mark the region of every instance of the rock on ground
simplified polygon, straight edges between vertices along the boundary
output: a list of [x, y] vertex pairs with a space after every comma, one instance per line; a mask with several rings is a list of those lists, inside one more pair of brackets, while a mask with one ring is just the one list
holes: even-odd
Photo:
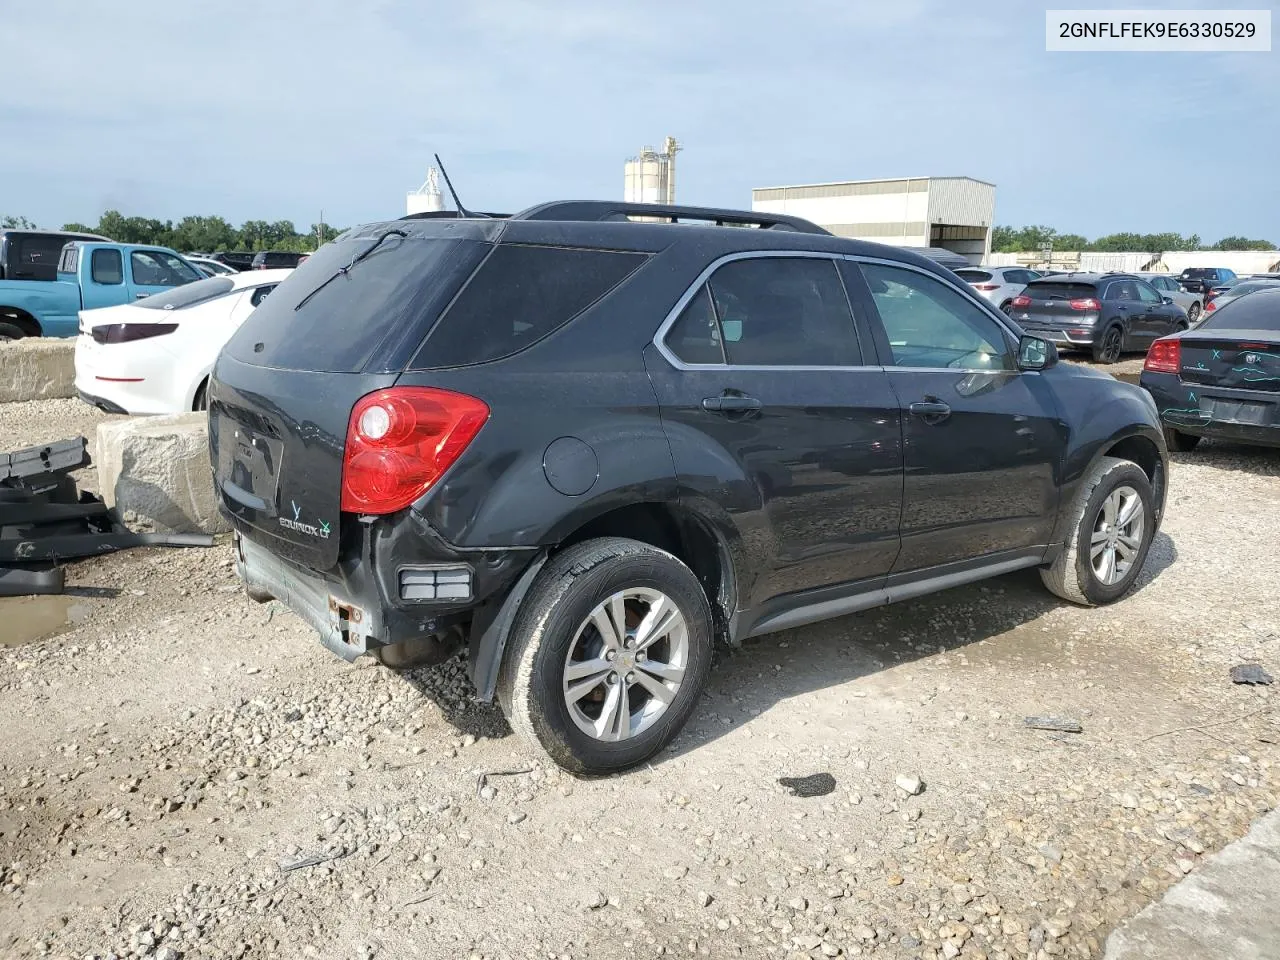
[[98, 480], [103, 498], [128, 524], [170, 533], [216, 533], [229, 531], [229, 525], [218, 513], [207, 449], [207, 415], [202, 412], [169, 416], [132, 418], [101, 424], [98, 429], [94, 455], [98, 468]]

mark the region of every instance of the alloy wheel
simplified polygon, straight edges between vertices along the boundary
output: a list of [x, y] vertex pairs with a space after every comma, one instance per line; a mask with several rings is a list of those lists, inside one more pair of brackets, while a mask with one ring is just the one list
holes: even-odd
[[1121, 331], [1117, 328], [1112, 328], [1105, 336], [1102, 353], [1105, 360], [1112, 362], [1118, 361], [1121, 355], [1122, 336]]
[[575, 725], [589, 736], [602, 741], [619, 741], [631, 739], [649, 728], [664, 714], [680, 690], [690, 656], [688, 626], [678, 606], [662, 592], [648, 588], [628, 588], [610, 596], [596, 606], [578, 628], [567, 654], [563, 676], [563, 700]]
[[1133, 486], [1118, 486], [1107, 496], [1095, 521], [1090, 541], [1090, 560], [1093, 573], [1102, 584], [1111, 586], [1123, 580], [1129, 573], [1140, 552], [1145, 526], [1145, 512], [1141, 498]]

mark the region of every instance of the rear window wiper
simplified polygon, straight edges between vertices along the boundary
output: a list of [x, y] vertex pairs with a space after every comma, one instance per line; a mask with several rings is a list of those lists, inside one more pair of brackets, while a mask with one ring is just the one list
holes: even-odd
[[407, 237], [407, 233], [399, 228], [391, 228], [378, 235], [370, 246], [354, 256], [346, 266], [342, 267], [306, 295], [294, 308], [295, 312], [299, 310], [321, 290], [338, 277], [347, 275], [354, 266], [368, 257], [381, 245], [383, 241], [392, 236]]

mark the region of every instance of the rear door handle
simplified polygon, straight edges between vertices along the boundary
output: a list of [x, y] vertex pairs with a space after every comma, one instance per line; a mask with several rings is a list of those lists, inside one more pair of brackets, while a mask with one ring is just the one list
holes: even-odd
[[761, 401], [751, 397], [732, 395], [723, 395], [723, 396], [704, 398], [701, 405], [706, 411], [721, 412], [759, 411], [762, 406]]
[[930, 421], [939, 421], [949, 416], [951, 409], [947, 403], [936, 400], [927, 400], [912, 402], [908, 408], [910, 413]]

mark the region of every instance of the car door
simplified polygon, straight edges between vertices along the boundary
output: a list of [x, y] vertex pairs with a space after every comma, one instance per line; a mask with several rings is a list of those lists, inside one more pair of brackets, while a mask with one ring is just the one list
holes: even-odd
[[91, 247], [86, 250], [89, 260], [88, 277], [81, 279], [81, 300], [84, 311], [123, 304], [131, 298], [125, 279], [123, 254], [118, 247]]
[[865, 356], [873, 348], [861, 342], [837, 266], [831, 257], [767, 253], [727, 257], [706, 273], [680, 300], [646, 352], [646, 365], [657, 394], [683, 496], [711, 503], [737, 527], [753, 571], [752, 583], [739, 584], [739, 606], [757, 607], [781, 595], [861, 581], [874, 588], [890, 570], [898, 553], [902, 486], [901, 430], [898, 404], [885, 372]]
[[1140, 331], [1143, 342], [1136, 345], [1145, 351], [1152, 340], [1172, 332], [1176, 327], [1176, 322], [1184, 317], [1180, 307], [1173, 303], [1164, 304], [1164, 296], [1144, 280], [1134, 280], [1142, 307]]
[[913, 265], [860, 259], [857, 276], [848, 282], [874, 319], [873, 340], [903, 412], [904, 471], [902, 547], [892, 573], [902, 575], [980, 558], [1019, 559], [1042, 552], [1050, 539], [1059, 499], [1057, 473], [1065, 449], [1066, 431], [1044, 377], [1015, 369], [1016, 342], [1011, 331], [957, 284]]
[[1109, 314], [1116, 316], [1121, 320], [1124, 336], [1122, 350], [1146, 349], [1148, 339], [1142, 331], [1144, 305], [1140, 298], [1135, 282], [1128, 278], [1115, 280], [1107, 284], [1103, 292], [1104, 318]]

